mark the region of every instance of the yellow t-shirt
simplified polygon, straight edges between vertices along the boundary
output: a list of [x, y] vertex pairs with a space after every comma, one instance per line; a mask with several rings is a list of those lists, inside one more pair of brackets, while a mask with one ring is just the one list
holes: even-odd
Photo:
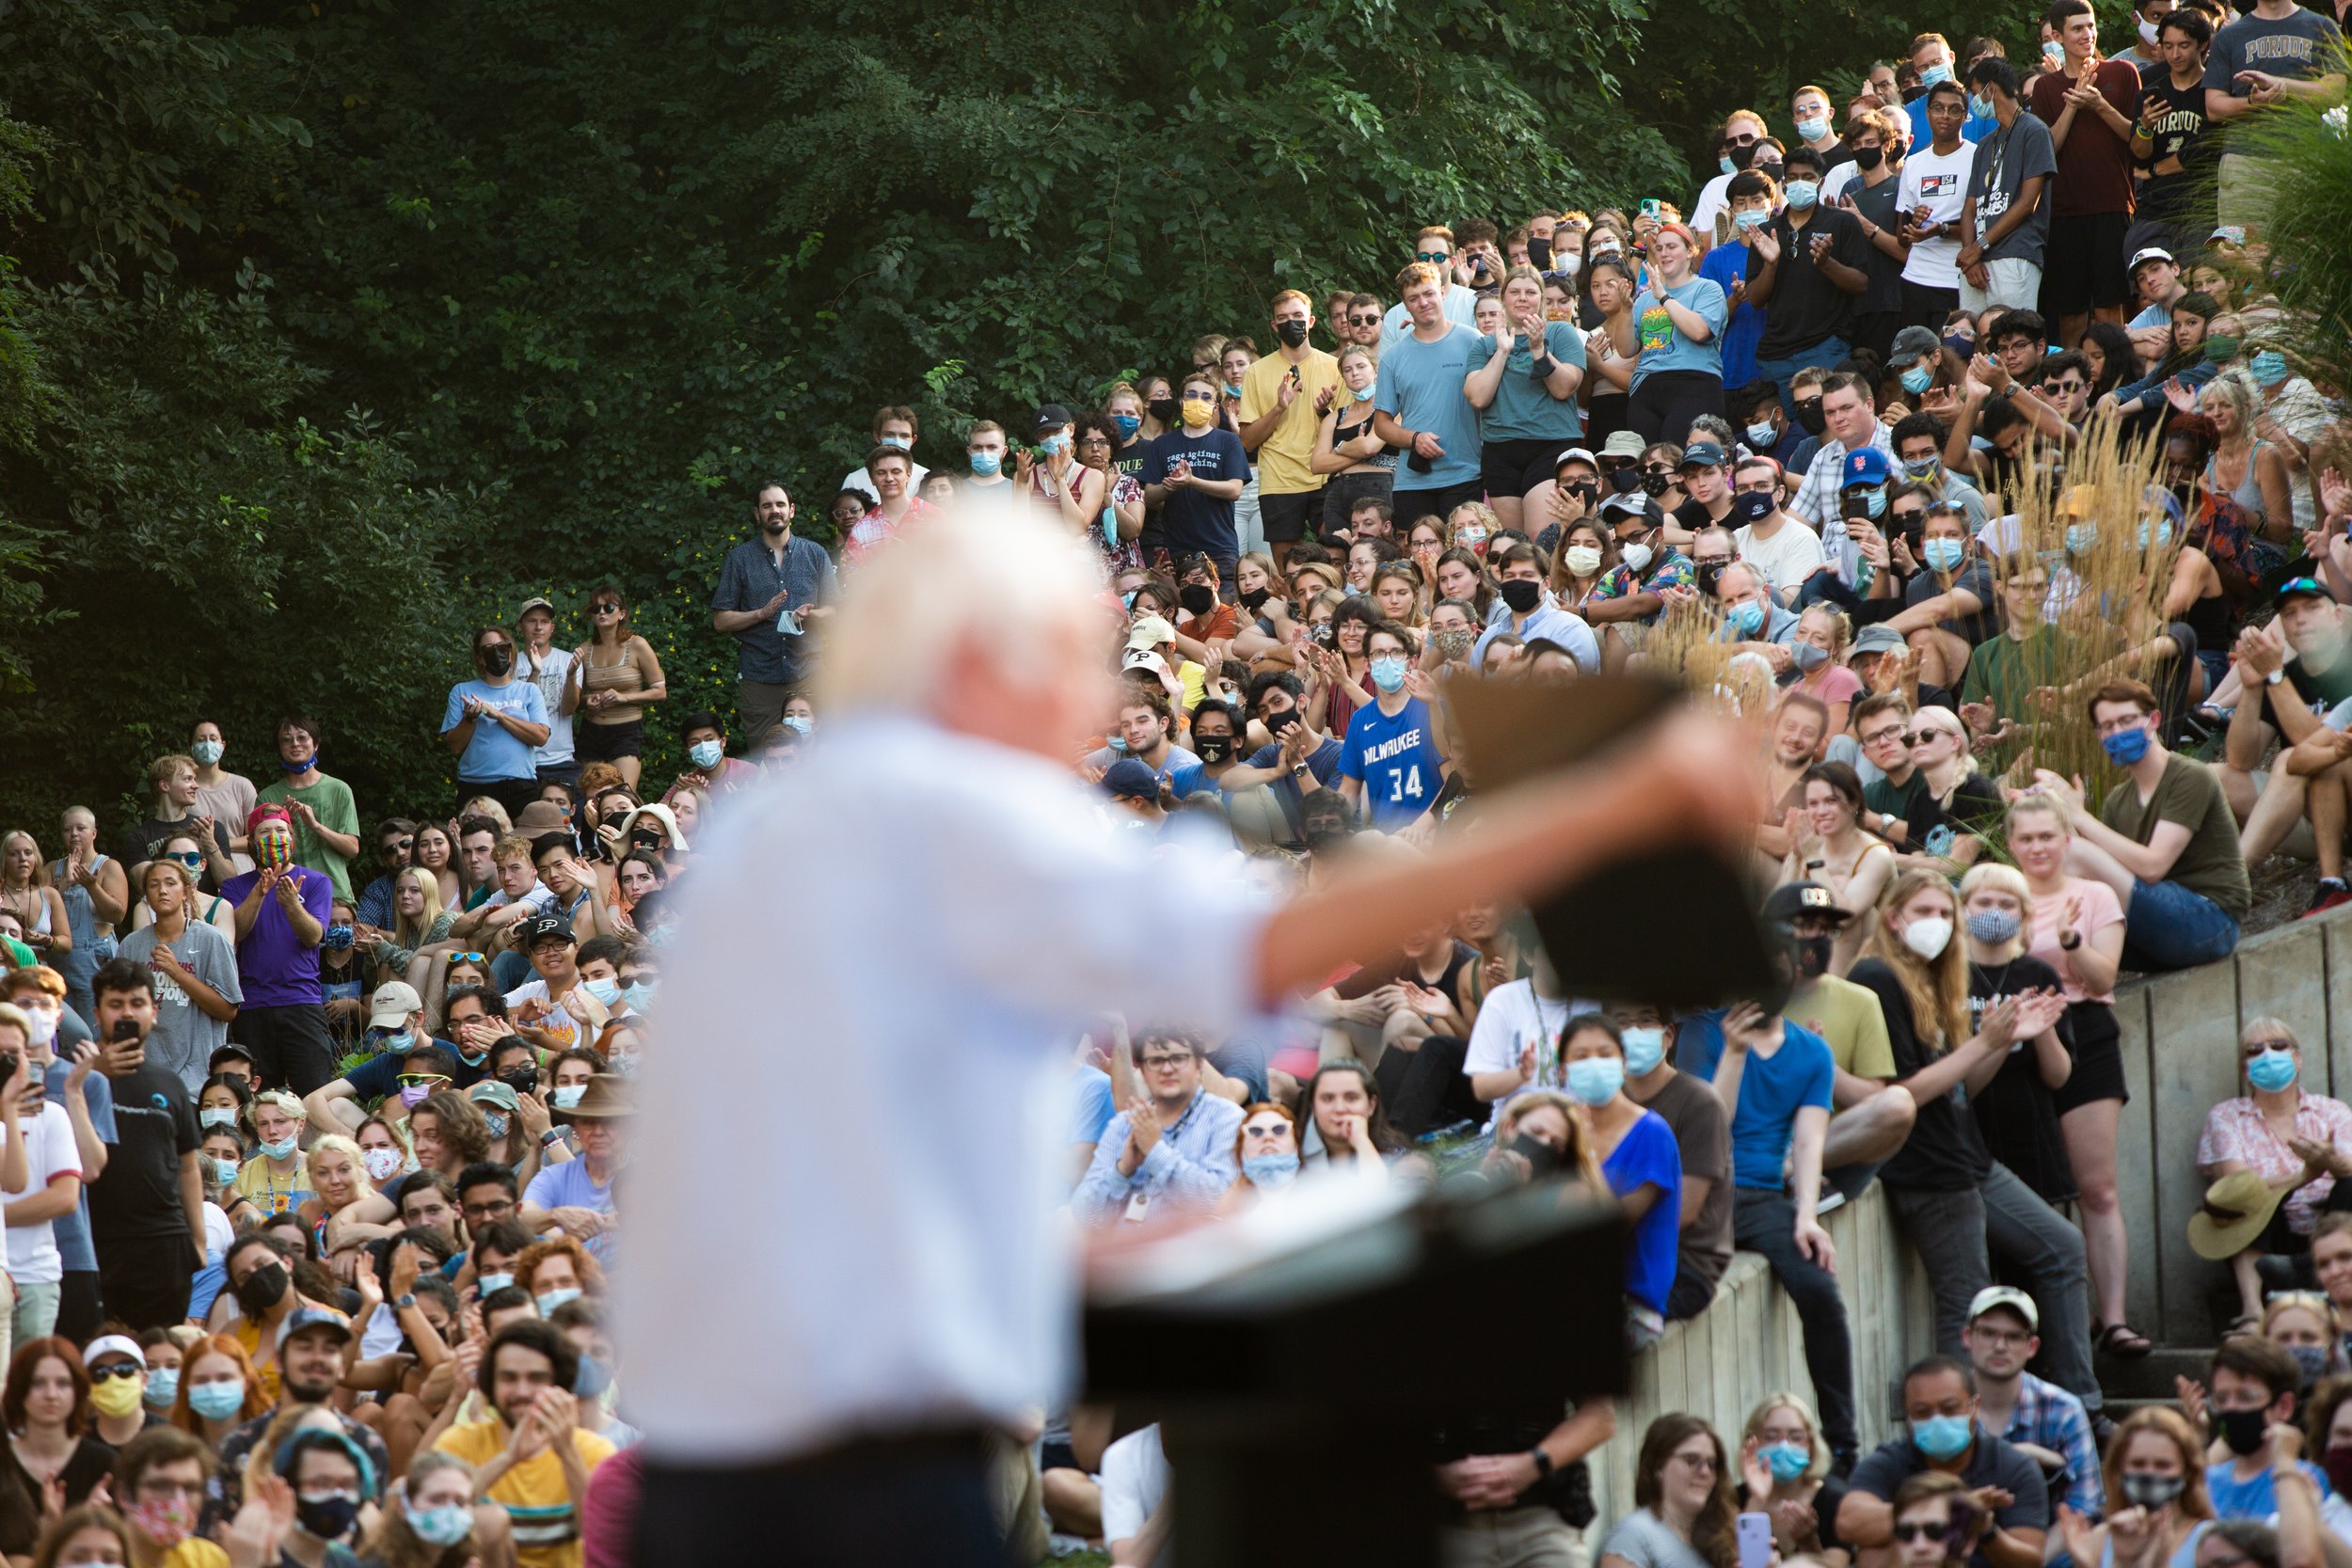
[[1784, 1016], [1822, 1037], [1831, 1048], [1836, 1068], [1865, 1079], [1892, 1080], [1897, 1074], [1883, 1013], [1876, 994], [1867, 988], [1836, 976], [1824, 975], [1787, 1005]]
[[254, 1204], [262, 1212], [272, 1214], [290, 1212], [314, 1195], [309, 1184], [306, 1155], [296, 1154], [294, 1171], [280, 1179], [271, 1173], [266, 1156], [256, 1154], [242, 1165], [232, 1189]]
[[[505, 1471], [489, 1490], [488, 1497], [505, 1508], [510, 1517], [521, 1568], [581, 1568], [584, 1553], [580, 1538], [580, 1511], [565, 1483], [562, 1463], [553, 1451], [543, 1451]], [[508, 1434], [503, 1423], [495, 1418], [451, 1427], [434, 1446], [479, 1467], [497, 1458], [507, 1448]], [[576, 1429], [571, 1436], [585, 1469], [591, 1472], [618, 1449], [602, 1436]]]
[[[1311, 347], [1297, 366], [1301, 390], [1276, 429], [1253, 455], [1261, 495], [1310, 492], [1323, 488], [1327, 476], [1313, 474], [1310, 465], [1319, 424], [1315, 404], [1322, 389], [1343, 388], [1335, 356]], [[1247, 426], [1279, 405], [1279, 386], [1294, 368], [1278, 352], [1253, 363], [1243, 377], [1239, 419]]]
[[159, 1568], [230, 1568], [230, 1560], [224, 1548], [214, 1542], [191, 1535], [183, 1539], [159, 1558]]

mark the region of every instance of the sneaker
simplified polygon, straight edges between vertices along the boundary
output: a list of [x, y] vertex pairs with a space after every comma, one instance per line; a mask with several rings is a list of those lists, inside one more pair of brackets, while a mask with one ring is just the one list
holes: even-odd
[[1845, 1193], [1833, 1188], [1820, 1194], [1816, 1202], [1816, 1215], [1817, 1219], [1829, 1213], [1841, 1206], [1847, 1201]]
[[2321, 879], [2316, 885], [2312, 902], [2304, 913], [2305, 918], [2335, 909], [2352, 901], [2352, 886], [2348, 886], [2344, 880], [2335, 879]]
[[2104, 1457], [2117, 1429], [2117, 1423], [2103, 1411], [2090, 1412], [2090, 1430], [2096, 1449]]

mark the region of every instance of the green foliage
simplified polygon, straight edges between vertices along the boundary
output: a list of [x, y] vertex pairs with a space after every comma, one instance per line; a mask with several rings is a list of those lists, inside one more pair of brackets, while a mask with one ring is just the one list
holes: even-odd
[[[2344, 236], [2352, 233], [2352, 136], [2347, 135], [2345, 108], [2341, 104], [2328, 108], [2296, 99], [2259, 113], [2252, 127], [2252, 144], [2276, 169], [2275, 219], [2266, 229], [2284, 327], [2268, 345], [2284, 348], [2295, 371], [2327, 388], [2352, 387], [2352, 255], [2345, 254]], [[2337, 69], [2352, 71], [2351, 55]]]

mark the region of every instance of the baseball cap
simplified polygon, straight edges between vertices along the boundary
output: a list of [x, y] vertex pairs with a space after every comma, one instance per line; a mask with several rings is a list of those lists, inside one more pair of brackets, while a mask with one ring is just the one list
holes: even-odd
[[1032, 436], [1041, 436], [1059, 428], [1073, 423], [1073, 417], [1065, 406], [1057, 404], [1046, 404], [1039, 407], [1032, 422]]
[[1840, 923], [1850, 918], [1849, 911], [1839, 907], [1831, 892], [1821, 884], [1807, 881], [1784, 884], [1773, 890], [1765, 902], [1761, 917], [1767, 922], [1787, 922], [1802, 915], [1820, 916]]
[[1612, 495], [1601, 501], [1597, 511], [1603, 521], [1613, 526], [1624, 520], [1637, 518], [1653, 522], [1662, 518], [1662, 511], [1646, 496], [1637, 492], [1629, 494]]
[[2224, 224], [2216, 228], [2209, 236], [2209, 241], [2216, 240], [2223, 241], [2234, 246], [2243, 247], [2247, 241], [2247, 230], [2244, 226]]
[[296, 1334], [314, 1327], [322, 1327], [331, 1330], [346, 1340], [353, 1338], [353, 1329], [349, 1319], [342, 1312], [319, 1307], [302, 1307], [291, 1313], [278, 1331], [276, 1343], [281, 1348]]
[[118, 1354], [127, 1356], [144, 1370], [149, 1366], [144, 1353], [135, 1340], [119, 1334], [101, 1335], [89, 1342], [82, 1351], [82, 1359], [85, 1366], [94, 1363], [104, 1354]]
[[2281, 608], [2293, 596], [2316, 596], [2324, 598], [2333, 598], [2330, 593], [2319, 580], [2308, 576], [2297, 576], [2283, 582], [2274, 594], [2274, 602]]
[[1723, 466], [1727, 460], [1727, 454], [1722, 445], [1709, 439], [1693, 443], [1684, 451], [1679, 467], [1686, 469], [1694, 467]]
[[517, 945], [527, 952], [533, 943], [548, 938], [560, 938], [567, 942], [576, 940], [570, 925], [563, 916], [549, 912], [544, 912], [521, 921], [516, 930]]
[[1639, 458], [1645, 449], [1645, 444], [1638, 433], [1629, 429], [1623, 429], [1612, 434], [1600, 450], [1603, 456]]
[[405, 982], [389, 981], [378, 987], [370, 996], [369, 1027], [397, 1028], [422, 1007], [421, 998], [416, 990]]
[[1971, 1324], [1985, 1312], [1995, 1307], [2008, 1307], [2018, 1314], [2030, 1331], [2039, 1332], [2039, 1317], [2037, 1306], [2027, 1293], [2013, 1287], [1995, 1285], [1984, 1288], [1975, 1294], [1968, 1307], [1965, 1321]]
[[1114, 797], [1157, 800], [1159, 793], [1159, 778], [1150, 766], [1134, 757], [1124, 757], [1115, 761], [1105, 771], [1101, 784], [1104, 791]]
[[2175, 259], [2170, 251], [2161, 246], [2152, 246], [2142, 247], [2131, 257], [2127, 269], [2127, 275], [2136, 273], [2143, 263], [2153, 261], [2175, 263]]
[[1841, 487], [1887, 483], [1892, 472], [1890, 463], [1885, 453], [1875, 447], [1866, 447], [1847, 454], [1842, 465]]
[[1168, 622], [1160, 615], [1146, 615], [1134, 622], [1126, 645], [1129, 651], [1152, 651], [1173, 641], [1174, 632]]
[[1849, 657], [1902, 650], [1907, 646], [1905, 638], [1890, 626], [1883, 624], [1873, 624], [1863, 627], [1856, 634], [1850, 649]]
[[534, 595], [524, 600], [515, 612], [515, 620], [519, 621], [522, 616], [534, 609], [547, 609], [552, 616], [556, 608], [548, 598], [539, 595]]
[[1914, 325], [1904, 327], [1893, 339], [1885, 363], [1888, 370], [1892, 371], [1910, 367], [1924, 358], [1932, 358], [1940, 354], [1942, 345], [1936, 334], [1926, 326]]
[[515, 1090], [508, 1085], [497, 1079], [485, 1079], [474, 1085], [467, 1091], [469, 1099], [476, 1102], [486, 1103], [511, 1114], [517, 1110], [518, 1102]]
[[1587, 448], [1578, 446], [1564, 450], [1555, 460], [1555, 474], [1569, 462], [1581, 460], [1597, 470], [1600, 465], [1595, 454]]

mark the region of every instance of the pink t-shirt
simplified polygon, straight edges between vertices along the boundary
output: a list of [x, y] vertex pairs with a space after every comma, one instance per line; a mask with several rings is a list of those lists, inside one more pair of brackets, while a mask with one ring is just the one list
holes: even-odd
[[580, 1522], [583, 1568], [634, 1568], [637, 1559], [635, 1534], [644, 1479], [643, 1449], [634, 1445], [616, 1453], [591, 1472]]
[[[2197, 1164], [2206, 1169], [2226, 1161], [2240, 1163], [2274, 1183], [2301, 1172], [2305, 1163], [2268, 1125], [2258, 1103], [2249, 1096], [2219, 1101], [2209, 1112], [2198, 1148]], [[2295, 1133], [2298, 1137], [2352, 1150], [2352, 1107], [2328, 1097], [2302, 1092], [2296, 1114]], [[2290, 1192], [2282, 1203], [2290, 1230], [2298, 1235], [2309, 1235], [2332, 1189], [2334, 1178], [2324, 1174]]]
[[1842, 664], [1833, 664], [1822, 673], [1817, 684], [1809, 684], [1802, 679], [1789, 689], [1802, 691], [1827, 705], [1851, 702], [1865, 691], [1864, 684], [1856, 674]]
[[2124, 921], [2124, 912], [2113, 889], [2101, 880], [2070, 877], [2064, 895], [2036, 898], [2034, 922], [2027, 955], [2048, 965], [2059, 975], [2066, 1000], [2071, 1004], [2087, 1000], [2112, 1005], [2112, 986], [2097, 994], [2087, 991], [2080, 983], [2071, 961], [2072, 956], [2059, 946], [2059, 925], [2068, 894], [2077, 900], [2078, 911], [2074, 928], [2087, 945], [2097, 933]]

